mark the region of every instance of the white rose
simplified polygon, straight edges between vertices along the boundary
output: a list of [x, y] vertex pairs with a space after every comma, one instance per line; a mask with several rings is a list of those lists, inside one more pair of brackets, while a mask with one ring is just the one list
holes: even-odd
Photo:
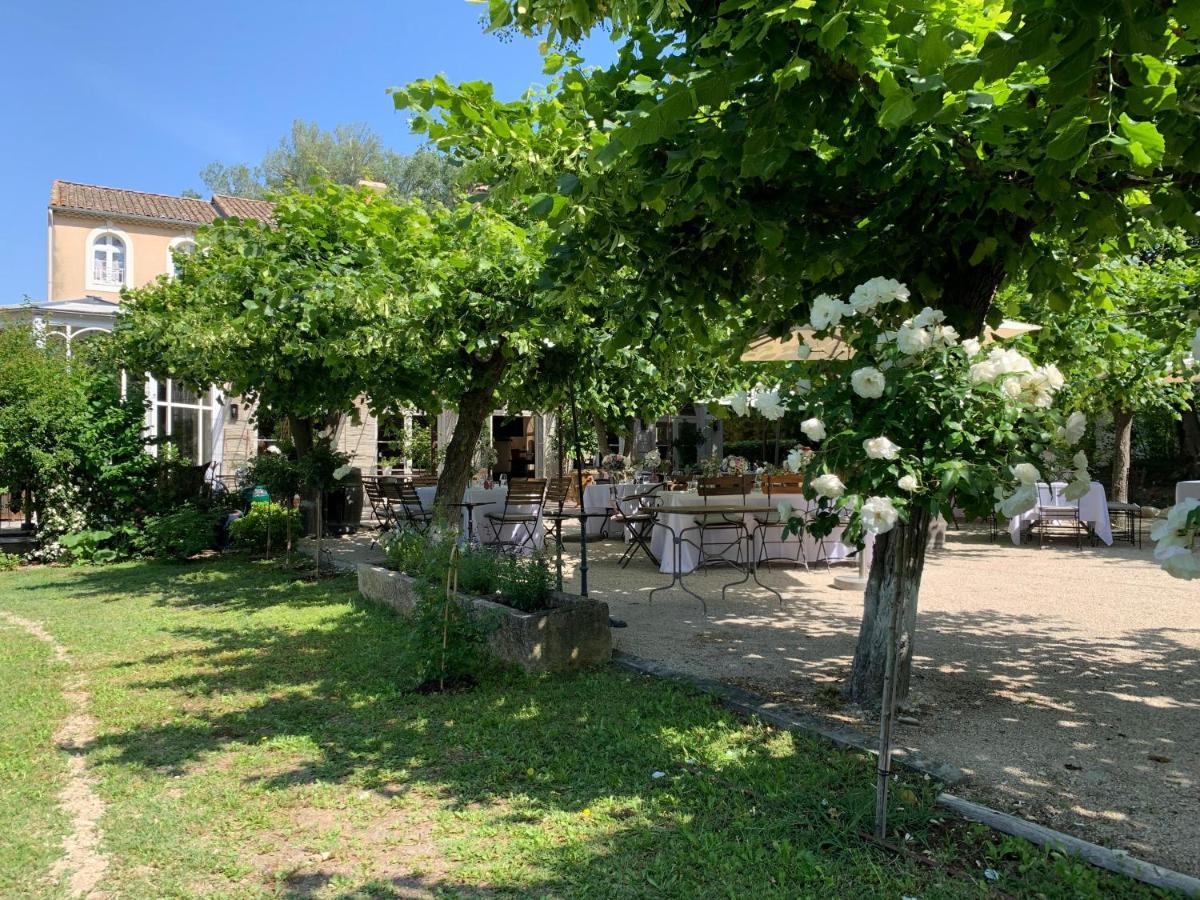
[[780, 402], [778, 391], [762, 391], [755, 394], [753, 402], [760, 414], [770, 421], [774, 421], [783, 417], [785, 411]]
[[1086, 417], [1082, 412], [1076, 411], [1070, 414], [1063, 428], [1063, 435], [1068, 445], [1073, 445], [1079, 442], [1085, 434], [1087, 423]]
[[917, 479], [912, 474], [907, 474], [898, 479], [898, 487], [902, 490], [911, 493], [917, 491], [919, 487]]
[[1075, 468], [1077, 470], [1086, 472], [1088, 468], [1088, 459], [1085, 452], [1081, 450], [1076, 453], [1072, 461]]
[[776, 509], [780, 519], [784, 522], [788, 521], [792, 517], [793, 509], [791, 503], [786, 500], [781, 500], [777, 505]]
[[856, 287], [850, 297], [850, 306], [857, 312], [864, 313], [873, 309], [878, 305], [896, 300], [907, 300], [910, 295], [908, 288], [903, 284], [893, 279], [881, 277], [874, 277]]
[[880, 436], [863, 441], [863, 446], [868, 458], [875, 459], [895, 460], [901, 448], [886, 437]]
[[1011, 399], [1017, 399], [1023, 394], [1023, 385], [1019, 378], [1006, 378], [1001, 384], [1001, 390], [1004, 395]]
[[811, 483], [812, 488], [819, 497], [834, 499], [842, 496], [846, 489], [844, 483], [835, 474], [827, 473], [813, 479]]
[[803, 421], [800, 426], [802, 433], [808, 438], [813, 441], [821, 441], [825, 439], [827, 435], [826, 429], [823, 423], [820, 419], [814, 417]]
[[910, 321], [917, 327], [923, 328], [942, 323], [945, 319], [945, 314], [941, 311], [926, 306]]
[[343, 465], [334, 470], [333, 474], [333, 478], [340, 481], [352, 472], [353, 468], [349, 465]]
[[1187, 549], [1181, 547], [1175, 548], [1160, 560], [1162, 567], [1166, 572], [1174, 577], [1184, 579], [1191, 579], [1200, 578], [1200, 555]]
[[750, 396], [745, 390], [734, 393], [730, 401], [730, 405], [732, 409], [738, 417], [743, 417], [747, 415], [749, 408]]
[[945, 325], [935, 329], [934, 332], [935, 339], [943, 346], [950, 347], [957, 343], [959, 336], [957, 331], [953, 326]]
[[872, 496], [865, 501], [860, 510], [860, 516], [864, 530], [874, 534], [881, 534], [890, 531], [896, 524], [898, 520], [898, 512], [890, 499], [884, 497]]
[[1011, 468], [1012, 473], [1019, 483], [1026, 485], [1033, 485], [1041, 480], [1041, 476], [1037, 468], [1032, 463], [1019, 463]]
[[864, 398], [877, 398], [883, 395], [886, 385], [886, 381], [882, 372], [872, 367], [865, 367], [854, 371], [851, 376], [851, 384], [855, 393]]
[[1078, 500], [1085, 496], [1090, 490], [1090, 481], [1087, 477], [1086, 471], [1083, 478], [1076, 478], [1069, 483], [1064, 490], [1063, 495], [1066, 500], [1073, 502]]
[[980, 353], [981, 349], [981, 345], [980, 341], [974, 338], [970, 338], [963, 341], [962, 346], [968, 357], [968, 358], [972, 358]]
[[1166, 519], [1158, 523], [1152, 530], [1150, 535], [1153, 540], [1161, 541], [1169, 534], [1182, 531], [1185, 527], [1190, 512], [1200, 506], [1200, 499], [1194, 498], [1186, 498], [1169, 509]]
[[844, 315], [852, 314], [853, 310], [840, 300], [827, 294], [822, 294], [814, 298], [810, 312], [810, 324], [814, 331], [820, 331], [837, 326]]
[[805, 341], [801, 341], [797, 346], [796, 357], [799, 360], [807, 360], [811, 355], [813, 347]]
[[916, 355], [929, 349], [933, 342], [933, 334], [926, 328], [913, 327], [906, 324], [901, 326], [897, 333], [896, 342], [901, 352], [907, 355]]

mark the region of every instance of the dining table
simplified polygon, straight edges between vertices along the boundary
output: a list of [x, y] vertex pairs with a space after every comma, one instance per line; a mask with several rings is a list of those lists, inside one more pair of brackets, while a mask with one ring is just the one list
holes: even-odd
[[[486, 516], [490, 513], [500, 513], [504, 511], [507, 494], [507, 486], [495, 485], [489, 488], [475, 485], [468, 487], [464, 493], [461, 514], [461, 533], [466, 539], [485, 544], [495, 541], [495, 534]], [[501, 542], [521, 544], [528, 534], [527, 526], [518, 523], [504, 526], [500, 530]], [[539, 508], [522, 506], [515, 508], [518, 512], [539, 515], [533, 534], [532, 546], [539, 549], [544, 546], [544, 527]], [[432, 509], [436, 499], [436, 485], [416, 487], [423, 507], [427, 510]]]
[[613, 530], [610, 518], [619, 502], [624, 512], [630, 512], [632, 504], [627, 501], [629, 497], [648, 491], [654, 486], [629, 482], [623, 483], [595, 483], [585, 486], [583, 508], [587, 518], [587, 535], [591, 538], [603, 535], [613, 536]]
[[[807, 563], [845, 560], [856, 556], [856, 548], [841, 541], [843, 527], [838, 527], [822, 541], [808, 534], [783, 536], [783, 525], [768, 527], [759, 531], [755, 516], [785, 500], [799, 513], [807, 513], [816, 509], [816, 503], [798, 495], [771, 495], [758, 491], [742, 495], [708, 498], [708, 503], [695, 491], [664, 491], [656, 492], [660, 498], [651, 539], [651, 550], [660, 561], [660, 571], [666, 574], [685, 574], [694, 571], [699, 561], [700, 552], [695, 531], [679, 541], [677, 549], [671, 545], [687, 529], [694, 528], [697, 515], [729, 517], [733, 521], [742, 520], [754, 538], [752, 563], [760, 559], [779, 560], [799, 560], [797, 542], [801, 543]], [[725, 532], [705, 539], [704, 548], [706, 554], [732, 560], [736, 551]]]
[[1020, 545], [1022, 534], [1034, 520], [1038, 518], [1043, 507], [1078, 507], [1080, 521], [1084, 522], [1095, 537], [1109, 547], [1114, 543], [1105, 489], [1099, 482], [1091, 482], [1088, 492], [1077, 501], [1066, 500], [1065, 494], [1067, 482], [1038, 483], [1038, 503], [1034, 508], [1010, 519], [1009, 532], [1013, 545]]

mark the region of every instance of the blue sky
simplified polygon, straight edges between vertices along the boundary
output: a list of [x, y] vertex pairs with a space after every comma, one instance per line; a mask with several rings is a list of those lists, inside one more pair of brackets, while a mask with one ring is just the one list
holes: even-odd
[[[204, 191], [198, 172], [211, 161], [255, 163], [280, 140], [297, 117], [329, 127], [342, 123], [367, 122], [396, 150], [410, 150], [419, 144], [408, 132], [405, 114], [394, 112], [385, 89], [440, 72], [457, 81], [481, 79], [493, 82], [500, 97], [515, 97], [532, 84], [544, 83], [536, 41], [517, 38], [507, 43], [483, 32], [479, 19], [485, 7], [458, 0], [342, 0], [333, 4], [294, 0], [216, 0], [203, 4], [140, 0], [112, 3], [53, 0], [41, 3], [9, 3], [0, 45], [0, 121], [7, 123], [0, 147], [0, 196], [4, 197], [0, 269], [10, 273], [0, 293], [0, 304], [44, 298], [46, 277], [46, 209], [51, 182], [56, 178], [174, 195], [189, 187]], [[583, 49], [585, 57], [605, 62], [612, 52], [602, 34]]]

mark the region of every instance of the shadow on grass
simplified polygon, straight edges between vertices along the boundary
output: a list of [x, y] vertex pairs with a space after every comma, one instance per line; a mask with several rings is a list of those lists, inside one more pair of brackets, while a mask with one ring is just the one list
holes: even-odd
[[[707, 699], [675, 686], [611, 671], [568, 677], [503, 676], [470, 693], [420, 696], [398, 690], [405, 668], [400, 619], [357, 601], [351, 578], [308, 585], [265, 565], [226, 560], [198, 566], [131, 566], [70, 572], [70, 593], [108, 602], [137, 591], [155, 594], [154, 605], [191, 612], [176, 625], [164, 608], [164, 628], [182, 647], [126, 660], [129, 688], [190, 701], [188, 718], [104, 735], [90, 747], [108, 764], [180, 775], [212, 755], [280, 738], [302, 737], [317, 749], [316, 759], [247, 776], [257, 790], [284, 791], [304, 784], [331, 783], [389, 798], [418, 790], [455, 814], [468, 830], [455, 854], [484, 868], [487, 892], [467, 887], [444, 872], [422, 877], [380, 860], [378, 877], [338, 896], [400, 897], [426, 891], [461, 895], [708, 896], [742, 883], [767, 896], [978, 895], [983, 882], [974, 864], [985, 857], [980, 842], [934, 824], [931, 787], [919, 784], [895, 813], [893, 826], [946, 865], [927, 866], [869, 848], [860, 835], [871, 828], [873, 765], [865, 755], [839, 752], [819, 742], [745, 727]], [[1054, 897], [1131, 889], [1082, 867], [1035, 861], [1025, 872], [1012, 865], [1013, 890], [1027, 882]], [[334, 864], [300, 867], [282, 887], [291, 896], [328, 895], [346, 881]], [[593, 811], [606, 817], [607, 827], [586, 829]]]

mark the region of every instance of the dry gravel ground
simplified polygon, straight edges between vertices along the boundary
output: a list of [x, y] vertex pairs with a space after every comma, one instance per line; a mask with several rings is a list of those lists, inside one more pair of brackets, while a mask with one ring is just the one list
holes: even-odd
[[[1093, 841], [1200, 876], [1200, 584], [1173, 580], [1155, 566], [1149, 549], [1012, 546], [1006, 535], [993, 544], [981, 530], [950, 531], [945, 550], [930, 555], [922, 587], [910, 713], [920, 724], [900, 726], [898, 742], [965, 770], [969, 780], [954, 791]], [[708, 599], [707, 619], [694, 599], [676, 589], [648, 598], [650, 590], [670, 581], [642, 557], [624, 571], [614, 565], [622, 545], [611, 541], [590, 544], [589, 588], [629, 627], [613, 631], [617, 649], [690, 673], [739, 684], [871, 733], [875, 723], [840, 704], [838, 689], [849, 669], [861, 614], [861, 594], [836, 590], [825, 567], [763, 573], [763, 580], [785, 594], [783, 607], [766, 591], [736, 589], [722, 602], [720, 586], [733, 579], [727, 568], [687, 577], [689, 585]], [[569, 563], [578, 562], [578, 545], [568, 544]], [[579, 575], [569, 566], [576, 591]]]

